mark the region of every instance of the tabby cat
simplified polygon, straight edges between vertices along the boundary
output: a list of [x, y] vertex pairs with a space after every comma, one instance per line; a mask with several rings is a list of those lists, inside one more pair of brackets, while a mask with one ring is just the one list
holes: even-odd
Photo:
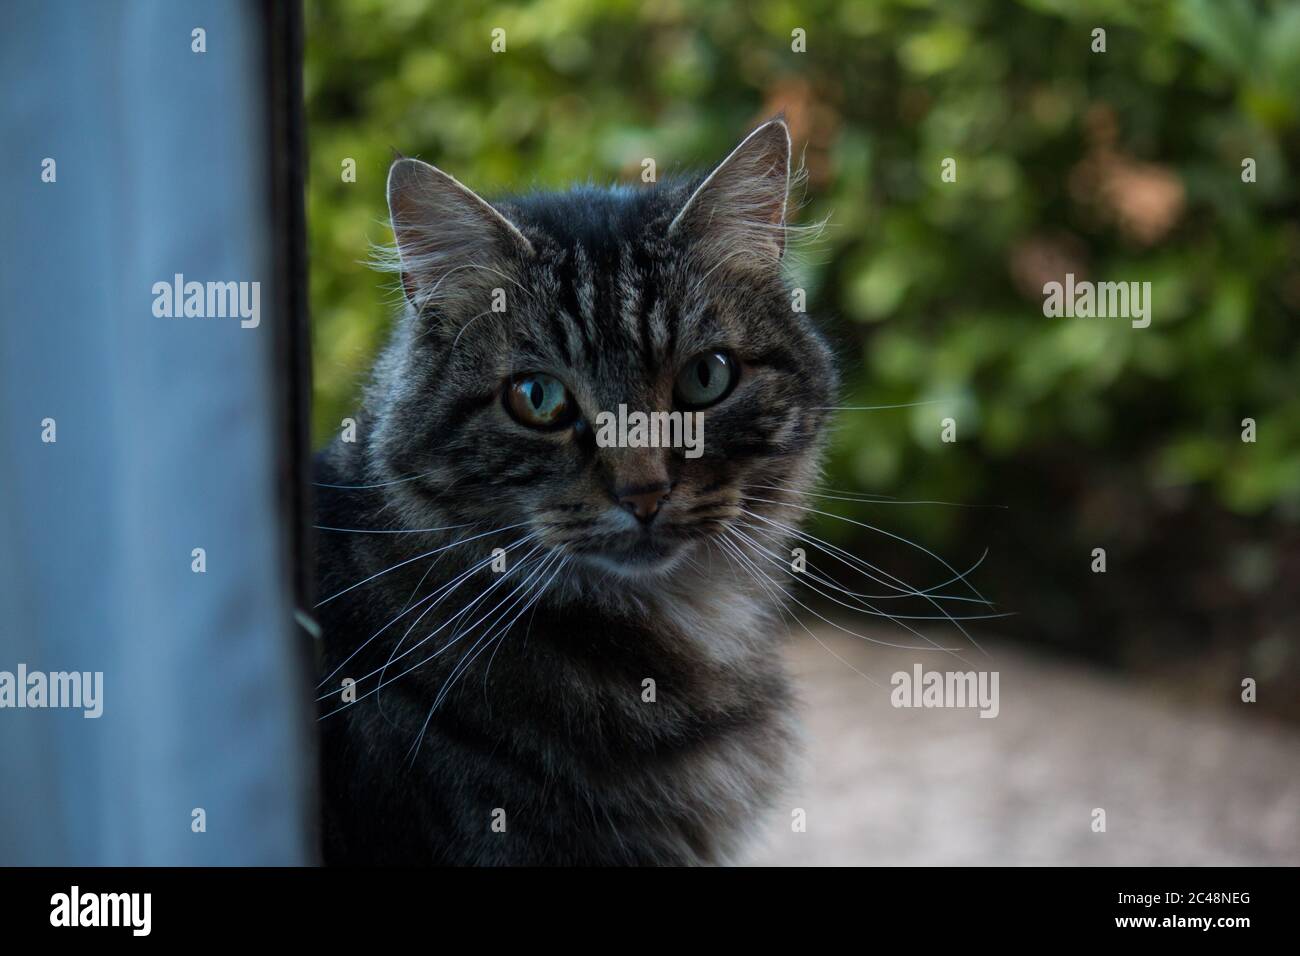
[[[337, 440], [317, 458], [319, 593], [324, 652], [320, 688], [326, 861], [345, 864], [711, 864], [739, 861], [746, 839], [774, 805], [795, 751], [796, 727], [775, 614], [782, 593], [753, 570], [791, 550], [774, 523], [798, 526], [800, 494], [817, 477], [824, 422], [837, 385], [831, 352], [783, 279], [792, 152], [786, 123], [779, 117], [757, 128], [706, 176], [629, 188], [582, 188], [485, 200], [439, 169], [408, 157], [392, 164], [387, 192], [406, 307], [357, 413], [357, 440]], [[682, 448], [606, 446], [592, 425], [597, 415], [624, 405], [631, 410], [702, 412], [703, 454], [687, 458]]]

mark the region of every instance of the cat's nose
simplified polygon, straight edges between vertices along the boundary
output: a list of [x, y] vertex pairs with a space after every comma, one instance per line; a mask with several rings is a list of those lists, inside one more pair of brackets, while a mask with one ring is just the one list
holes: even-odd
[[649, 524], [658, 512], [661, 504], [669, 497], [671, 485], [663, 484], [651, 488], [631, 489], [618, 494], [617, 499], [620, 506], [631, 513], [643, 524]]

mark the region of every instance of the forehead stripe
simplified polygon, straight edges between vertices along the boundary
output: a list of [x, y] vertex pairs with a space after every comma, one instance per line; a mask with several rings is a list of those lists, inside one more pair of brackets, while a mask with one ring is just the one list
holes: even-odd
[[546, 308], [546, 315], [547, 321], [550, 327], [552, 339], [561, 347], [568, 365], [573, 366], [575, 362], [575, 356], [570, 335], [567, 328], [554, 308]]
[[557, 268], [559, 285], [559, 294], [563, 309], [564, 318], [576, 328], [583, 347], [583, 352], [586, 360], [590, 365], [595, 363], [595, 346], [589, 330], [581, 318], [581, 312], [576, 291], [573, 251], [569, 250]]

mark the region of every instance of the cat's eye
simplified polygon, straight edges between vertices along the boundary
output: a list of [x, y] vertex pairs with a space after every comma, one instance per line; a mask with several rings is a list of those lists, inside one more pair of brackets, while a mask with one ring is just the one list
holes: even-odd
[[689, 409], [700, 409], [716, 404], [728, 395], [738, 380], [738, 370], [734, 359], [723, 351], [709, 351], [698, 355], [688, 361], [679, 374], [675, 384], [675, 391], [678, 404]]
[[577, 409], [566, 388], [560, 381], [552, 376], [540, 373], [532, 373], [514, 377], [506, 384], [505, 403], [512, 416], [519, 422], [532, 428], [545, 429], [559, 428], [570, 423], [576, 414]]

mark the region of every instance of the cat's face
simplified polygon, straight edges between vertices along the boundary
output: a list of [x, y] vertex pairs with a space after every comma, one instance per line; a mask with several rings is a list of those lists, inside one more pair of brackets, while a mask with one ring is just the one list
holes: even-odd
[[[790, 145], [783, 122], [760, 127], [702, 183], [620, 190], [584, 190], [486, 203], [444, 174], [415, 160], [398, 160], [390, 177], [390, 201], [410, 309], [381, 366], [369, 403], [376, 419], [371, 448], [387, 479], [422, 476], [392, 487], [409, 521], [506, 528], [532, 545], [573, 555], [579, 564], [634, 577], [675, 568], [707, 539], [751, 514], [773, 514], [777, 489], [801, 489], [811, 480], [836, 378], [828, 351], [780, 277]], [[638, 429], [632, 413], [669, 413], [668, 430]], [[620, 435], [619, 415], [634, 427]]]

